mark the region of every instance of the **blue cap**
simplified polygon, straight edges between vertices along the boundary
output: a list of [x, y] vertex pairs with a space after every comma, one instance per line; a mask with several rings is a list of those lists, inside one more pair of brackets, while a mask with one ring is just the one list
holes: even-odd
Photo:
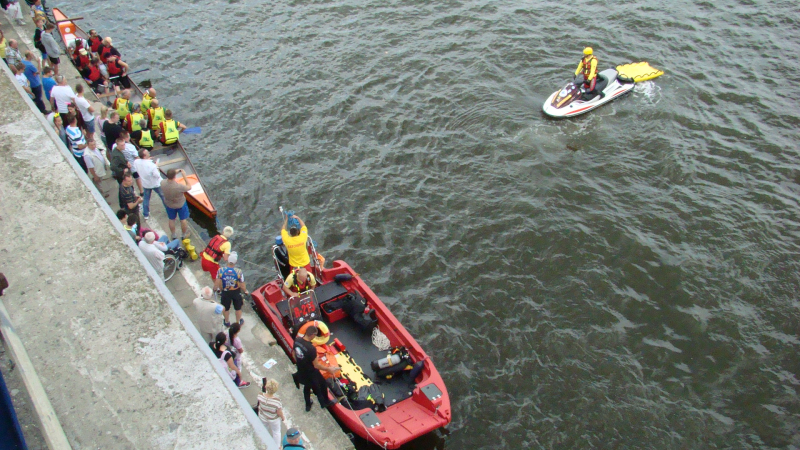
[[283, 243], [282, 236], [278, 235], [280, 236], [276, 236], [275, 240], [275, 244], [279, 246], [284, 244]]
[[221, 305], [217, 305], [215, 309], [215, 314], [222, 314], [223, 310], [223, 306]]

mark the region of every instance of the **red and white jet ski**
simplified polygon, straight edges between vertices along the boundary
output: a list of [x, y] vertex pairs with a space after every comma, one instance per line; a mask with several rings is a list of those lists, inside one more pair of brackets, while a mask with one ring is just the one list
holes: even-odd
[[596, 92], [601, 92], [588, 100], [583, 84], [582, 77], [568, 84], [562, 89], [553, 93], [546, 101], [543, 106], [544, 113], [552, 117], [559, 118], [576, 116], [588, 112], [621, 96], [633, 90], [636, 81], [623, 81], [618, 75], [617, 69], [607, 69], [597, 74]]

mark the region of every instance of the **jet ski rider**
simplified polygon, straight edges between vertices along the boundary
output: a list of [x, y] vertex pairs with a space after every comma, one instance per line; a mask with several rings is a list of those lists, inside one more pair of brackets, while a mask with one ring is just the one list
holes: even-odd
[[[575, 78], [581, 73], [583, 73], [583, 83], [585, 90], [585, 95], [593, 98], [594, 95], [598, 94], [595, 90], [597, 79], [597, 71], [598, 59], [593, 54], [593, 49], [590, 47], [586, 47], [583, 51], [584, 56], [580, 61], [575, 73]], [[600, 95], [602, 99], [604, 95], [601, 91]]]

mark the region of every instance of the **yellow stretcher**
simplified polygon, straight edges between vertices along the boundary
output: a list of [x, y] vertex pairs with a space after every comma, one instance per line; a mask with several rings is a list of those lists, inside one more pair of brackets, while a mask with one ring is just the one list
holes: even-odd
[[343, 351], [336, 354], [335, 356], [337, 363], [341, 369], [342, 374], [359, 388], [363, 386], [368, 386], [374, 383], [367, 377], [365, 375], [360, 367], [355, 362], [349, 354]]
[[639, 62], [637, 63], [631, 63], [617, 66], [616, 69], [618, 73], [618, 78], [623, 81], [631, 81], [638, 82], [650, 80], [660, 76], [664, 74], [664, 72], [650, 66], [648, 62]]

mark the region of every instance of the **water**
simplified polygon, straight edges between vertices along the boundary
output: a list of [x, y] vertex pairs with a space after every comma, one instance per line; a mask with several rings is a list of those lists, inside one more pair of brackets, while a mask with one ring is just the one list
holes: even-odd
[[[277, 232], [279, 204], [297, 210], [328, 260], [343, 259], [352, 264], [426, 348], [448, 384], [455, 414], [447, 448], [800, 449], [800, 302], [798, 298], [798, 129], [800, 114], [796, 68], [800, 42], [796, 1], [632, 2], [389, 1], [277, 1], [135, 2], [139, 10], [119, 21], [119, 11], [130, 3], [71, 0], [60, 5], [70, 14], [88, 17], [84, 24], [111, 35], [133, 69], [149, 67], [148, 77], [182, 122], [203, 128], [203, 135], [184, 138], [225, 223], [239, 230], [235, 246], [247, 260], [269, 266], [269, 245]], [[541, 115], [542, 102], [569, 79], [585, 45], [592, 45], [603, 66], [646, 59], [666, 75], [583, 117], [557, 122]], [[247, 265], [250, 284], [261, 284], [273, 275]]]

